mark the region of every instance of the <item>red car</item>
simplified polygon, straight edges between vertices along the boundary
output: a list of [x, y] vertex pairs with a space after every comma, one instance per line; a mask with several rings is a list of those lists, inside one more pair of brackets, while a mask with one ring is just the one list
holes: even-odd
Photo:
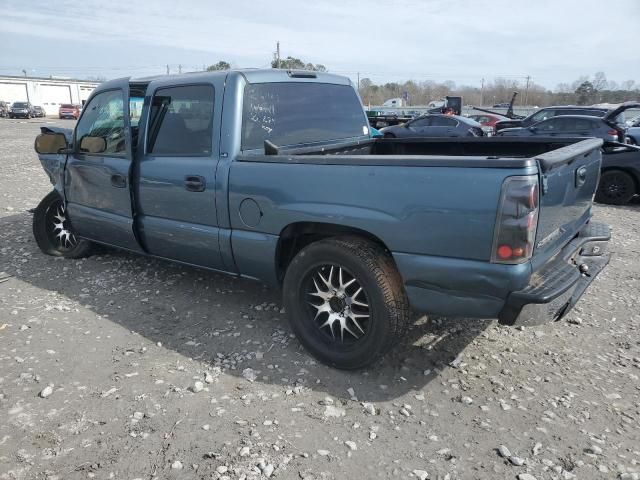
[[68, 118], [72, 118], [76, 120], [80, 117], [80, 108], [78, 105], [70, 104], [62, 104], [59, 108], [59, 118], [61, 119]]
[[508, 120], [508, 118], [500, 115], [486, 113], [477, 114], [471, 115], [468, 117], [481, 124], [486, 134], [491, 135], [495, 135], [495, 124], [499, 121]]

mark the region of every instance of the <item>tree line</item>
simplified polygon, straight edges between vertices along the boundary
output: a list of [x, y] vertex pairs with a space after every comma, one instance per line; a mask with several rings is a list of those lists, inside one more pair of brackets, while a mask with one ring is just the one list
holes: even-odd
[[[497, 78], [477, 86], [458, 84], [450, 80], [439, 82], [431, 80], [420, 81], [410, 80], [399, 82], [389, 82], [378, 84], [366, 77], [359, 81], [359, 93], [365, 105], [381, 105], [387, 100], [393, 98], [406, 98], [408, 105], [427, 105], [431, 102], [441, 100], [447, 95], [462, 96], [466, 105], [485, 106], [509, 102], [514, 91], [520, 92], [515, 105], [540, 107], [566, 104], [587, 105], [599, 103], [618, 103], [640, 99], [640, 83], [630, 79], [620, 83], [607, 79], [604, 72], [596, 72], [592, 77], [583, 76], [570, 83], [559, 83], [553, 91], [528, 79]], [[328, 71], [325, 65], [309, 63], [297, 58], [289, 56], [279, 60], [274, 59], [270, 65], [275, 68], [312, 70], [324, 72]], [[206, 68], [210, 71], [231, 69], [231, 65], [225, 61], [220, 61]]]

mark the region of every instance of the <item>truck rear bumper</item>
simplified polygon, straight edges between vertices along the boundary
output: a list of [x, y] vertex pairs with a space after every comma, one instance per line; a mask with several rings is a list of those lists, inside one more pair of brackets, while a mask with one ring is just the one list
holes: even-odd
[[[502, 324], [517, 325], [526, 324], [531, 325], [559, 319], [569, 311], [609, 260], [606, 249], [610, 236], [609, 225], [591, 222], [553, 258], [533, 271], [530, 262], [517, 265], [508, 265], [477, 261], [401, 253], [393, 253], [394, 259], [404, 281], [405, 289], [414, 310], [435, 315], [480, 318], [498, 318]], [[587, 267], [585, 272], [580, 272], [580, 264]]]
[[586, 226], [575, 239], [571, 242], [553, 259], [532, 275], [528, 285], [523, 289], [511, 293], [498, 317], [501, 324], [509, 325], [536, 325], [559, 320], [570, 311], [596, 277], [608, 263], [610, 258], [606, 248], [610, 237], [610, 230], [608, 225], [592, 222]]

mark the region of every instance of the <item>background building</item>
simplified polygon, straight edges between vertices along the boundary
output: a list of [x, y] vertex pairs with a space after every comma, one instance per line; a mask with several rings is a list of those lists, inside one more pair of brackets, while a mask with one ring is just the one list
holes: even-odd
[[42, 106], [48, 115], [57, 115], [59, 106], [64, 103], [69, 103], [81, 105], [85, 102], [98, 83], [89, 81], [70, 79], [9, 76], [0, 76], [0, 100], [12, 103], [18, 101], [28, 101], [35, 105]]

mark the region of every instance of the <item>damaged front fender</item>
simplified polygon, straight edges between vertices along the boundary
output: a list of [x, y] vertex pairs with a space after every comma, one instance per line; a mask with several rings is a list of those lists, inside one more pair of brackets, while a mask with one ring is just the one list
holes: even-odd
[[[43, 154], [38, 153], [38, 156], [43, 168], [47, 174], [51, 183], [56, 191], [63, 195], [64, 177], [64, 169], [67, 157], [67, 153]], [[70, 145], [72, 140], [73, 131], [72, 129], [49, 126], [43, 126], [41, 129], [41, 134], [56, 133], [60, 133], [64, 134], [67, 144]]]

